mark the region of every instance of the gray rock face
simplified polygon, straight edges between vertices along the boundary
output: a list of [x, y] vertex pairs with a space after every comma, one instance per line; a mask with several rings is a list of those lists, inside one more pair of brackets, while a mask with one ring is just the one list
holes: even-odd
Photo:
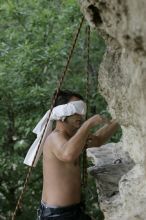
[[[119, 188], [119, 183], [123, 177], [123, 176], [128, 175], [127, 174], [135, 165], [134, 161], [129, 157], [129, 153], [123, 151], [122, 143], [114, 144], [116, 143], [111, 143], [103, 146], [99, 148], [92, 148], [87, 150], [87, 154], [89, 158], [90, 157], [92, 161], [95, 166], [88, 168], [88, 172], [95, 177], [96, 181], [96, 184], [98, 192], [101, 207], [104, 212], [107, 213], [108, 218], [109, 220], [109, 211], [112, 219], [113, 219], [113, 214], [111, 211], [116, 212], [117, 205], [121, 207], [121, 202]], [[114, 208], [113, 206], [114, 203]]]
[[98, 148], [92, 148], [87, 150], [88, 154], [88, 157], [90, 157], [95, 165], [95, 166], [88, 168], [88, 172], [94, 176], [96, 176], [95, 177], [97, 181], [97, 185], [100, 190], [100, 200], [103, 200], [103, 198], [107, 200], [111, 199], [111, 197], [119, 193], [119, 182], [122, 176], [125, 174], [134, 167], [134, 161], [130, 158], [128, 153], [123, 151], [121, 142], [117, 144], [113, 143], [111, 143]]
[[[81, 9], [90, 25], [97, 30], [102, 35], [106, 42], [107, 46], [107, 50], [100, 68], [99, 78], [101, 91], [102, 94], [108, 102], [109, 110], [114, 118], [117, 118], [121, 125], [123, 130], [122, 150], [129, 153], [129, 161], [133, 159], [134, 164], [132, 168], [127, 166], [127, 171], [124, 164], [118, 164], [118, 169], [113, 163], [112, 158], [108, 166], [104, 160], [103, 165], [92, 171], [96, 177], [97, 187], [100, 192], [101, 206], [104, 212], [106, 220], [146, 220], [146, 0], [141, 0], [78, 0], [81, 6]], [[105, 180], [102, 176], [106, 170], [109, 174], [109, 179], [113, 175], [115, 179], [114, 183], [118, 181], [118, 186], [112, 183], [109, 191], [109, 185], [106, 186]], [[97, 157], [101, 161], [98, 157], [99, 149], [91, 155], [93, 158]], [[121, 173], [119, 177], [115, 173], [119, 171]], [[104, 190], [100, 188], [104, 185]], [[114, 171], [112, 174], [110, 170]]]

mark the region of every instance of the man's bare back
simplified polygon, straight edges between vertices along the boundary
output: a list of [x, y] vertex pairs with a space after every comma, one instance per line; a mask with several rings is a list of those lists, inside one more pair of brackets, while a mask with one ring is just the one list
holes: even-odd
[[[44, 146], [43, 155], [43, 175], [44, 177], [43, 186], [42, 201], [52, 206], [67, 206], [73, 204], [79, 203], [80, 202], [81, 182], [80, 172], [79, 159], [74, 161], [65, 161], [61, 160], [54, 154], [54, 150], [56, 142], [59, 142], [61, 148], [61, 143], [63, 139], [69, 140], [68, 139], [68, 138], [65, 134], [55, 131], [49, 135], [49, 136]], [[55, 144], [54, 142], [55, 139]]]

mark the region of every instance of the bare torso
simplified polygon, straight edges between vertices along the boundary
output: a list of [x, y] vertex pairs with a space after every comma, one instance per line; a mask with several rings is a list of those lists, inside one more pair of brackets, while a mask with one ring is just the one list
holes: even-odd
[[81, 186], [80, 168], [79, 163], [79, 159], [78, 161], [70, 162], [65, 162], [58, 159], [52, 152], [52, 150], [51, 139], [57, 137], [58, 134], [56, 132], [52, 132], [52, 134], [48, 137], [47, 144], [45, 142], [43, 153], [43, 184], [42, 201], [48, 204], [48, 205], [59, 206], [66, 206], [80, 202]]

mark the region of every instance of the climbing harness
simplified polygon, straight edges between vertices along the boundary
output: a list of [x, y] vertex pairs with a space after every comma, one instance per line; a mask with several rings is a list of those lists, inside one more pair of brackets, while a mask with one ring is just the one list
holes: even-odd
[[[38, 153], [46, 129], [50, 118], [51, 113], [55, 104], [57, 98], [62, 85], [68, 69], [73, 53], [75, 48], [80, 31], [84, 21], [84, 17], [82, 17], [78, 28], [74, 38], [73, 41], [71, 49], [70, 49], [66, 64], [60, 78], [55, 94], [52, 98], [51, 103], [50, 113], [47, 120], [43, 133], [40, 140], [38, 148], [35, 155], [34, 159], [32, 163], [32, 166], [28, 168], [28, 170], [24, 183], [23, 188], [18, 199], [14, 212], [13, 212], [11, 220], [15, 220], [16, 216], [16, 214], [21, 204], [22, 199], [25, 192], [27, 188], [28, 182], [29, 182], [33, 167], [34, 163]], [[87, 107], [88, 105], [89, 85], [89, 47], [90, 33], [90, 29], [88, 26], [87, 31], [87, 60], [86, 75], [87, 80], [86, 93], [86, 97]], [[87, 183], [87, 160], [86, 149], [83, 154], [83, 177], [82, 175], [83, 181], [83, 187], [86, 187]], [[86, 117], [87, 119], [87, 116]]]

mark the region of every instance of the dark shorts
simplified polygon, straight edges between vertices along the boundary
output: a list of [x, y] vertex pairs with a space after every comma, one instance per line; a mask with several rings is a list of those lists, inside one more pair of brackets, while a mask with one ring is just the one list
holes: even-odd
[[61, 207], [53, 208], [47, 207], [43, 204], [41, 204], [38, 210], [38, 213], [37, 220], [91, 220], [91, 218], [86, 214], [83, 211], [81, 204], [77, 204], [65, 207]]

